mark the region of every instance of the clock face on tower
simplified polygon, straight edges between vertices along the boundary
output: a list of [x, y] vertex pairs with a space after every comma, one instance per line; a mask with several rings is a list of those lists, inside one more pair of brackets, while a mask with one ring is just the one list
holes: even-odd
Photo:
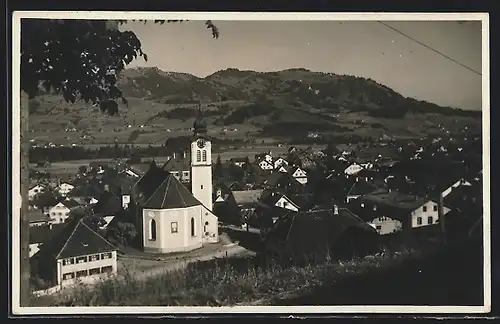
[[205, 140], [203, 139], [199, 139], [197, 142], [197, 146], [200, 148], [204, 148], [205, 146]]

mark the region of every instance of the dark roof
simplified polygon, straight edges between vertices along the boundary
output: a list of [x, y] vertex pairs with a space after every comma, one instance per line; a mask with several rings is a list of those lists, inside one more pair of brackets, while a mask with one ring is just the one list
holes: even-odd
[[413, 211], [421, 206], [426, 203], [428, 199], [421, 197], [413, 195], [409, 195], [394, 191], [390, 192], [386, 192], [380, 191], [365, 195], [360, 198], [365, 201], [369, 201], [374, 203], [408, 211]]
[[134, 198], [135, 202], [141, 203], [148, 199], [156, 190], [160, 184], [164, 182], [164, 181], [170, 173], [161, 168], [157, 166], [154, 161], [150, 163], [148, 171], [141, 177], [131, 189], [131, 193]]
[[95, 184], [87, 183], [76, 187], [69, 192], [67, 196], [70, 197], [92, 197], [97, 198], [102, 194], [102, 190]]
[[175, 171], [190, 171], [190, 164], [189, 159], [177, 156], [174, 158], [169, 159], [163, 166], [163, 169], [170, 172]]
[[343, 234], [351, 228], [356, 228], [362, 230], [368, 235], [375, 237], [376, 232], [373, 228], [347, 209], [343, 208], [339, 208], [339, 215], [334, 215], [332, 209], [327, 209], [303, 212], [290, 212], [286, 215], [278, 219], [274, 227], [268, 232], [268, 238], [275, 239], [286, 243], [288, 252], [297, 257], [301, 257], [318, 253], [324, 253], [326, 249], [333, 248]]
[[95, 214], [109, 215], [113, 215], [122, 209], [121, 199], [109, 191], [106, 191], [102, 193], [93, 209]]
[[40, 250], [37, 254], [44, 257], [59, 259], [112, 251], [119, 250], [84, 223], [83, 219], [76, 219], [65, 224], [65, 226], [57, 233], [58, 234], [53, 236], [43, 244]]
[[163, 182], [158, 186], [156, 190], [145, 202], [142, 206], [149, 209], [164, 209], [183, 208], [200, 205], [202, 203], [198, 201], [173, 175], [169, 174]]
[[230, 191], [226, 198], [224, 202], [218, 202], [214, 203], [213, 210], [214, 214], [217, 216], [219, 221], [231, 224], [240, 225], [242, 222], [242, 215], [241, 210], [235, 200], [233, 195]]
[[365, 181], [359, 180], [361, 181], [355, 181], [354, 183], [349, 190], [347, 194], [348, 195], [364, 195], [372, 192], [376, 190], [377, 188], [369, 183]]
[[247, 161], [247, 157], [234, 157], [236, 158], [232, 158], [228, 161], [233, 162], [245, 162]]
[[29, 232], [30, 230], [29, 234], [30, 244], [43, 243], [48, 240], [51, 236], [57, 235], [62, 228], [64, 228], [65, 224], [54, 224], [50, 226], [49, 225], [35, 226], [30, 227]]
[[286, 173], [278, 172], [273, 172], [267, 179], [265, 183], [265, 185], [266, 185], [270, 187], [275, 187], [279, 185], [280, 184], [290, 184], [294, 182], [295, 181], [290, 174]]
[[28, 211], [29, 222], [31, 223], [50, 220], [50, 217], [42, 213], [42, 211], [38, 209], [32, 209]]
[[80, 204], [76, 201], [72, 199], [67, 199], [60, 202], [65, 206], [70, 209], [73, 208], [80, 206]]

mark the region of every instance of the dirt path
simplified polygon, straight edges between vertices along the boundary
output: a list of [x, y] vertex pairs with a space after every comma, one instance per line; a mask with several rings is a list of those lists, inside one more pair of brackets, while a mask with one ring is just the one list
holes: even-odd
[[251, 253], [251, 252], [244, 248], [238, 245], [233, 245], [225, 248], [225, 249], [218, 251], [214, 251], [201, 256], [195, 256], [191, 258], [187, 258], [182, 260], [175, 260], [167, 261], [164, 265], [143, 271], [139, 273], [136, 272], [132, 274], [135, 279], [143, 280], [145, 279], [163, 274], [167, 272], [178, 270], [185, 268], [188, 264], [200, 261], [207, 261], [216, 258], [229, 257], [241, 255]]

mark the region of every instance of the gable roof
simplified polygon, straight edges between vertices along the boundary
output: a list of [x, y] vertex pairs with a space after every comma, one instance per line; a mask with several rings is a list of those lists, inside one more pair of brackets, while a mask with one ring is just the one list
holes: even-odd
[[78, 186], [74, 188], [68, 193], [68, 197], [90, 197], [97, 198], [102, 194], [102, 190], [95, 184], [87, 183], [80, 186]]
[[37, 253], [40, 256], [48, 257], [56, 259], [66, 258], [113, 251], [119, 250], [114, 246], [93, 230], [89, 226], [85, 224], [83, 219], [76, 219], [69, 222], [55, 235], [45, 242]]
[[362, 196], [361, 198], [366, 201], [367, 200], [378, 204], [383, 205], [394, 208], [407, 211], [413, 211], [429, 201], [429, 199], [413, 195], [409, 195], [397, 192], [396, 191], [388, 192], [378, 191], [380, 192], [375, 192]]
[[59, 202], [63, 204], [63, 205], [69, 209], [80, 206], [80, 204], [76, 201], [73, 199], [66, 199]]
[[237, 204], [240, 205], [245, 204], [249, 204], [257, 202], [261, 196], [263, 191], [262, 189], [257, 189], [253, 190], [250, 190], [232, 191], [232, 193]]
[[155, 192], [148, 198], [142, 206], [143, 208], [154, 209], [164, 209], [183, 208], [202, 205], [186, 188], [170, 173], [157, 188]]
[[145, 202], [155, 192], [158, 187], [167, 177], [170, 173], [159, 167], [158, 167], [153, 160], [149, 165], [149, 169], [135, 184], [131, 189], [131, 193], [135, 201], [139, 203]]
[[188, 159], [187, 158], [183, 158], [181, 154], [180, 158], [177, 154], [175, 158], [173, 157], [168, 160], [162, 167], [164, 170], [172, 172], [173, 171], [190, 171], [190, 163]]
[[373, 228], [347, 209], [343, 208], [339, 208], [339, 215], [334, 215], [331, 209], [325, 209], [303, 212], [290, 212], [279, 218], [275, 225], [269, 232], [267, 238], [275, 239], [285, 243], [289, 253], [296, 257], [301, 258], [324, 253], [330, 248], [334, 248], [340, 237], [347, 231], [352, 228], [356, 228], [362, 230], [373, 237], [377, 237], [377, 233]]
[[96, 204], [93, 209], [94, 213], [99, 214], [113, 215], [122, 209], [121, 199], [112, 193], [108, 191], [104, 191]]
[[50, 226], [49, 225], [35, 226], [30, 227], [29, 232], [30, 230], [29, 234], [30, 244], [44, 243], [45, 242], [52, 236], [57, 235], [59, 232], [67, 224], [61, 223], [63, 224], [54, 224]]
[[364, 181], [355, 181], [349, 190], [347, 194], [348, 196], [353, 195], [362, 195], [370, 193], [376, 190], [377, 188], [369, 183]]

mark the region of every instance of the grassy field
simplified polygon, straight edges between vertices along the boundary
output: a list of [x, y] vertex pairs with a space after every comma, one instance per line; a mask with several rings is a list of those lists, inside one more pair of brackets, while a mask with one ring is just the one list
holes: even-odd
[[[220, 154], [220, 156], [222, 161], [226, 161], [232, 158], [243, 158], [248, 156], [251, 162], [256, 154], [271, 151], [273, 156], [281, 156], [287, 154], [288, 147], [279, 147], [267, 145], [257, 145], [244, 148], [239, 148], [235, 150], [229, 150], [222, 152], [212, 154], [212, 160], [214, 164]], [[107, 162], [113, 159], [83, 159], [81, 160], [76, 160], [56, 162], [51, 163], [51, 165], [47, 167], [37, 167], [36, 164], [30, 164], [30, 167], [36, 170], [43, 170], [55, 175], [73, 175], [77, 172], [79, 167], [83, 165], [88, 165], [92, 162]], [[163, 163], [167, 161], [167, 157], [158, 156], [160, 157], [155, 157], [143, 158], [144, 161], [154, 159], [159, 163]], [[321, 145], [312, 145], [313, 150], [319, 150], [325, 147]], [[305, 145], [297, 145], [297, 147], [302, 148], [308, 147]], [[94, 149], [95, 149], [102, 145], [95, 145]]]
[[275, 297], [301, 291], [305, 291], [329, 282], [340, 280], [354, 272], [368, 271], [382, 267], [387, 267], [408, 258], [414, 257], [416, 253], [409, 251], [401, 251], [390, 255], [379, 254], [362, 259], [341, 263], [331, 263], [301, 267], [281, 267], [276, 262], [271, 262], [264, 266], [258, 266], [252, 258], [221, 259], [192, 265], [184, 269], [171, 272], [144, 280], [137, 280], [131, 275], [122, 280], [114, 279], [105, 280], [94, 286], [82, 286], [70, 292], [35, 298], [32, 301], [33, 306], [170, 306], [231, 306], [241, 304], [246, 305], [254, 303], [265, 304]]

